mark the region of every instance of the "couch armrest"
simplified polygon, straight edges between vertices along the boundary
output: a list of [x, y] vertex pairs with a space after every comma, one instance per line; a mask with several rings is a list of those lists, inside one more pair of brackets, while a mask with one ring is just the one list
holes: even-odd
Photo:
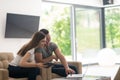
[[8, 70], [6, 69], [0, 69], [0, 80], [8, 80], [9, 79]]
[[51, 80], [52, 77], [51, 72], [51, 67], [47, 68], [41, 68], [41, 74], [42, 80]]

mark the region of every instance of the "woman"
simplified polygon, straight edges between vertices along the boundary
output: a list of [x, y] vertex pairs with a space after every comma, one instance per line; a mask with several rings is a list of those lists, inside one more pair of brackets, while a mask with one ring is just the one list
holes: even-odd
[[[52, 72], [64, 77], [65, 77], [69, 74], [78, 73], [78, 72], [75, 66], [69, 65], [68, 64], [65, 58], [61, 52], [56, 44], [52, 42], [50, 42], [51, 39], [50, 38], [49, 31], [46, 29], [41, 29], [40, 32], [43, 32], [46, 36], [46, 45], [45, 45], [41, 48], [42, 47], [37, 47], [35, 50], [36, 61], [39, 62], [47, 63], [52, 61], [54, 58], [57, 62], [58, 59], [61, 61], [62, 65], [60, 64], [55, 64], [52, 68]], [[55, 55], [52, 54], [54, 51]]]
[[11, 62], [8, 67], [9, 73], [9, 77], [16, 78], [22, 78], [27, 77], [28, 79], [29, 80], [36, 80], [36, 76], [40, 74], [40, 69], [38, 68], [45, 67], [42, 63], [35, 63], [34, 54], [34, 52], [35, 48], [46, 43], [46, 39], [44, 34], [40, 32], [36, 32], [33, 36], [31, 40], [19, 50], [16, 57]]

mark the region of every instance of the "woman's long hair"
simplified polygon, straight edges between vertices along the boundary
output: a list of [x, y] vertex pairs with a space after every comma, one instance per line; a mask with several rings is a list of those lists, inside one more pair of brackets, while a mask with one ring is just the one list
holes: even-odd
[[32, 38], [29, 43], [25, 45], [19, 50], [17, 54], [21, 55], [19, 56], [24, 56], [28, 50], [29, 50], [38, 46], [40, 40], [44, 39], [45, 38], [45, 34], [41, 32], [37, 32], [33, 34]]

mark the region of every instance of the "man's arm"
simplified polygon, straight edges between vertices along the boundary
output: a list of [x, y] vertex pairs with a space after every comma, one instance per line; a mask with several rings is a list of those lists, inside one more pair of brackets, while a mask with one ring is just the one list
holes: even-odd
[[44, 59], [42, 58], [42, 54], [40, 53], [35, 53], [35, 61], [38, 62], [47, 63], [53, 61], [51, 60], [56, 59], [58, 58], [54, 55], [51, 55], [51, 56]]
[[59, 58], [61, 62], [65, 68], [65, 69], [69, 68], [68, 64], [64, 56], [59, 49], [58, 47], [54, 52], [55, 52], [55, 53], [58, 58], [58, 60]]
[[64, 67], [67, 75], [70, 74], [72, 74], [76, 72], [70, 68], [69, 67], [67, 62], [64, 56], [59, 49], [58, 47], [54, 52], [55, 52], [55, 53], [58, 58], [58, 60], [59, 58]]

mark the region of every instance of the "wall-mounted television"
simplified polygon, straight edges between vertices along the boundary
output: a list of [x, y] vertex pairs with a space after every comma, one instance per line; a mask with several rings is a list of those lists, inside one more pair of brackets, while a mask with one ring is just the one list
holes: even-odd
[[38, 31], [39, 28], [40, 16], [30, 15], [17, 14], [13, 13], [7, 13], [6, 22], [5, 37], [6, 38], [30, 38], [33, 34], [34, 32]]

